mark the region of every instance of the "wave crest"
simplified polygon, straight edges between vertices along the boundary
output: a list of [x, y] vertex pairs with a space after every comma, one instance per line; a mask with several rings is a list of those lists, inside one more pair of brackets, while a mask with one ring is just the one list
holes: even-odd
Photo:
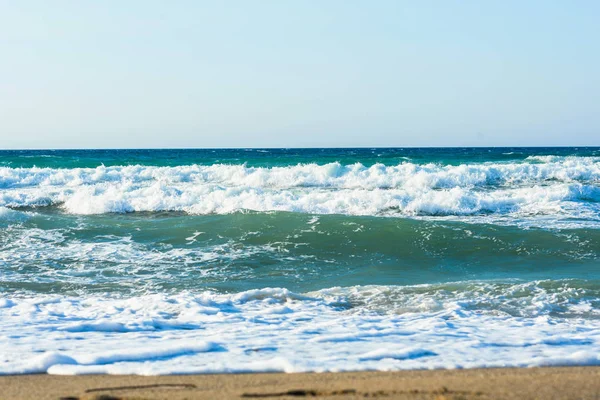
[[170, 167], [130, 166], [63, 169], [39, 168], [0, 168], [0, 207], [23, 207], [60, 205], [70, 213], [83, 214], [119, 213], [141, 211], [180, 211], [196, 214], [221, 214], [247, 210], [262, 212], [283, 211], [319, 214], [437, 216], [496, 214], [507, 215], [561, 215], [571, 218], [597, 218], [600, 196], [600, 162], [592, 157], [549, 159], [543, 163], [530, 162], [469, 164], [456, 166], [432, 164], [421, 165], [407, 162], [395, 166], [329, 163], [325, 165], [301, 164], [295, 166], [266, 168], [216, 164], [208, 166], [197, 165]]

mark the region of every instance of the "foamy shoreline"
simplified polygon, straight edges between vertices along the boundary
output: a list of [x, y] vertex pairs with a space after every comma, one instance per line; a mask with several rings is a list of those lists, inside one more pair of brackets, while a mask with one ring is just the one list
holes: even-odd
[[120, 374], [151, 375], [225, 373], [384, 371], [420, 369], [444, 369], [599, 365], [600, 331], [595, 304], [597, 293], [572, 281], [502, 284], [477, 282], [407, 287], [375, 286], [336, 288], [301, 294], [281, 288], [266, 288], [231, 294], [203, 293], [155, 294], [130, 297], [88, 296], [84, 298], [51, 295], [5, 299], [0, 305], [0, 348], [4, 349], [0, 363], [0, 374], [48, 373], [57, 375]]

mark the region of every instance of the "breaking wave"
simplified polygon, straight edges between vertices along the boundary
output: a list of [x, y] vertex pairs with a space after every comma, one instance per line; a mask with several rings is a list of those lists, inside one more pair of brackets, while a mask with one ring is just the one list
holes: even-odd
[[0, 168], [0, 207], [27, 207], [60, 206], [69, 213], [82, 214], [170, 211], [180, 211], [192, 214], [223, 214], [248, 210], [260, 212], [279, 211], [320, 214], [419, 216], [451, 216], [500, 215], [516, 217], [547, 215], [565, 218], [598, 219], [600, 196], [600, 163], [597, 157], [538, 157], [524, 162], [453, 165], [403, 163], [395, 166], [329, 163], [325, 165], [309, 164], [272, 168], [217, 164], [208, 166], [196, 165], [171, 167], [123, 166], [63, 169], [41, 168]]

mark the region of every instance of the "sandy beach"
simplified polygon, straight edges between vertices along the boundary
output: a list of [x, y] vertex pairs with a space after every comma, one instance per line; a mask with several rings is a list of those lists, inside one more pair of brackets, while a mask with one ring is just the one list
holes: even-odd
[[34, 375], [0, 376], [0, 398], [5, 399], [105, 399], [259, 399], [291, 399], [304, 397], [326, 399], [382, 398], [389, 399], [579, 399], [600, 399], [600, 367], [553, 367], [521, 369], [516, 368], [456, 370], [303, 374], [245, 374], [157, 376], [152, 377], [95, 375], [75, 376]]

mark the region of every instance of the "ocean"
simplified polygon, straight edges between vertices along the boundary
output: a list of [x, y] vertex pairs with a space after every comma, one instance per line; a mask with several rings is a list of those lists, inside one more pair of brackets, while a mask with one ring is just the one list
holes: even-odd
[[600, 364], [600, 148], [194, 149], [184, 150], [64, 150], [0, 151], [0, 374], [46, 373], [57, 374], [158, 374], [383, 370]]

